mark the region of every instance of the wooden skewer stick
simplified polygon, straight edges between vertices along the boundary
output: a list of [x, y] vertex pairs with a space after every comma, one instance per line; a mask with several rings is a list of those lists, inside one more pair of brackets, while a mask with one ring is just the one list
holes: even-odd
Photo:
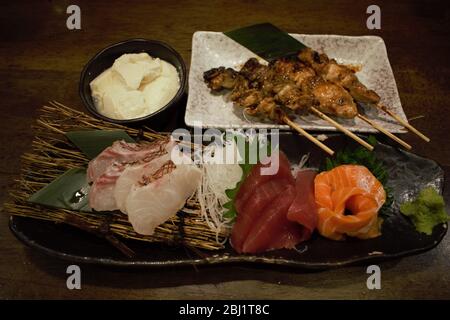
[[334, 153], [334, 151], [328, 147], [316, 138], [307, 132], [297, 124], [295, 123], [291, 120], [285, 115], [283, 117], [282, 115], [282, 120], [288, 125], [304, 136], [309, 140], [315, 144], [330, 155], [332, 156]]
[[376, 129], [392, 139], [403, 146], [404, 147], [409, 150], [412, 149], [412, 146], [407, 143], [388, 131], [384, 128], [373, 121], [367, 118], [360, 114], [356, 115], [361, 119], [366, 122], [372, 126]]
[[390, 110], [385, 106], [380, 104], [375, 105], [380, 109], [388, 114], [392, 117], [398, 122], [406, 128], [417, 135], [421, 138], [427, 142], [430, 142], [430, 139], [414, 127], [404, 120], [399, 116]]
[[366, 148], [371, 151], [375, 148], [374, 147], [353, 133], [323, 113], [314, 107], [311, 107], [310, 110], [323, 119], [330, 123], [345, 134], [347, 135], [362, 145]]

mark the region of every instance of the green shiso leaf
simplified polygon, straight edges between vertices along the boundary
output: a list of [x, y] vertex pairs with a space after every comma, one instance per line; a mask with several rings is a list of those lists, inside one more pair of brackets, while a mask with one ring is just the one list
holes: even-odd
[[449, 221], [449, 217], [445, 210], [445, 203], [443, 197], [437, 193], [435, 189], [431, 187], [421, 190], [417, 198], [411, 201], [401, 204], [400, 208], [400, 212], [411, 219], [417, 231], [429, 235], [431, 235], [435, 226], [441, 223]]
[[235, 136], [231, 137], [235, 140], [238, 147], [239, 153], [242, 157], [242, 159], [239, 164], [242, 169], [242, 175], [240, 180], [233, 189], [227, 189], [225, 192], [230, 200], [224, 204], [224, 208], [229, 209], [223, 213], [223, 217], [230, 221], [234, 221], [237, 216], [237, 211], [235, 207], [235, 199], [242, 184], [250, 173], [254, 165], [260, 161], [260, 154], [261, 153], [257, 152], [256, 163], [254, 163], [254, 159], [250, 159], [250, 152], [258, 151], [262, 148], [266, 148], [266, 155], [270, 157], [272, 149], [270, 141], [267, 141], [264, 145], [260, 140], [256, 138], [252, 141], [245, 140], [244, 143], [239, 143], [237, 139], [242, 139], [245, 137], [239, 136]]
[[[76, 168], [67, 171], [49, 184], [31, 196], [28, 200], [33, 203], [52, 207], [80, 211], [90, 212], [91, 210], [88, 204], [88, 199], [89, 185], [87, 181], [85, 168]], [[88, 131], [72, 131], [66, 133], [67, 138], [85, 154], [90, 159], [94, 158], [106, 148], [112, 145], [114, 141], [123, 140], [130, 143], [135, 142], [124, 130], [92, 130]]]
[[131, 143], [135, 142], [125, 131], [121, 130], [114, 130], [110, 131], [106, 130], [92, 130], [90, 131], [72, 131], [66, 133], [67, 138], [73, 143], [90, 159], [94, 158], [106, 148], [112, 145], [114, 141], [120, 140], [124, 140]]
[[282, 30], [269, 23], [262, 23], [226, 32], [224, 32], [225, 35], [247, 48], [262, 58], [269, 61], [275, 59], [295, 54], [305, 48], [306, 46]]
[[88, 204], [88, 199], [89, 185], [86, 176], [86, 169], [82, 168], [75, 168], [67, 171], [49, 184], [32, 195], [28, 200], [30, 202], [55, 208], [60, 208], [79, 211], [90, 212], [91, 210]]

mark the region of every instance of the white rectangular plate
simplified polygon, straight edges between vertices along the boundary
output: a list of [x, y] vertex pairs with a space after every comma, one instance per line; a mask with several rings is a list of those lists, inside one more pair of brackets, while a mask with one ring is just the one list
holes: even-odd
[[[189, 76], [189, 92], [185, 117], [185, 121], [188, 126], [201, 126], [209, 128], [268, 128], [289, 129], [288, 125], [280, 125], [254, 117], [244, 117], [242, 109], [227, 100], [227, 95], [212, 94], [203, 80], [203, 73], [209, 69], [221, 66], [239, 69], [249, 58], [257, 56], [247, 49], [220, 32], [214, 32], [198, 31], [193, 34], [191, 64]], [[317, 51], [326, 53], [330, 58], [334, 58], [340, 63], [356, 65], [361, 65], [362, 69], [357, 74], [361, 82], [371, 89], [375, 90], [381, 97], [381, 102], [401, 117], [406, 120], [401, 104], [393, 73], [388, 59], [385, 45], [382, 38], [374, 36], [364, 36], [316, 35], [290, 34], [295, 38]], [[396, 124], [394, 120], [374, 107], [366, 106], [360, 106], [361, 112], [393, 133], [400, 133], [405, 132], [404, 128]], [[321, 131], [336, 131], [336, 128], [313, 115], [298, 117], [294, 120], [305, 129]], [[377, 132], [372, 127], [359, 119], [346, 120], [336, 119], [351, 131], [362, 132]]]

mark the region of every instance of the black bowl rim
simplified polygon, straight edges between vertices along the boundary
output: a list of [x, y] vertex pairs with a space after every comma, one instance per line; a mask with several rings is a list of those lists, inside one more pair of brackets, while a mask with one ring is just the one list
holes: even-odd
[[[130, 124], [139, 123], [150, 119], [169, 108], [171, 106], [179, 101], [185, 93], [187, 84], [187, 71], [185, 62], [179, 53], [168, 44], [159, 40], [150, 40], [142, 38], [134, 38], [115, 43], [103, 48], [90, 59], [84, 66], [80, 76], [79, 85], [79, 94], [82, 101], [85, 106], [92, 114], [101, 119], [110, 122], [120, 124]], [[97, 59], [108, 50], [124, 45], [131, 42], [135, 42], [150, 43], [162, 46], [169, 50], [176, 58], [180, 62], [182, 74], [180, 74], [180, 87], [175, 95], [165, 106], [150, 114], [142, 117], [130, 119], [115, 119], [105, 116], [98, 111], [93, 103], [91, 104], [83, 92], [83, 86], [89, 67], [94, 64]]]

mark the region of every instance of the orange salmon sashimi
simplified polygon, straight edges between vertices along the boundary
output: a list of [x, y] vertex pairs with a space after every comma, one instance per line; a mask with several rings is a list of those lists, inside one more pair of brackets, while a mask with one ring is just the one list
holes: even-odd
[[[318, 230], [321, 235], [327, 238], [335, 240], [344, 240], [346, 235], [363, 239], [373, 238], [381, 235], [378, 220], [378, 212], [386, 200], [386, 194], [382, 185], [366, 167], [358, 165], [341, 165], [329, 171], [323, 172], [316, 176], [314, 181], [315, 189], [315, 199], [318, 210]], [[346, 210], [351, 212], [351, 214], [346, 214]]]

